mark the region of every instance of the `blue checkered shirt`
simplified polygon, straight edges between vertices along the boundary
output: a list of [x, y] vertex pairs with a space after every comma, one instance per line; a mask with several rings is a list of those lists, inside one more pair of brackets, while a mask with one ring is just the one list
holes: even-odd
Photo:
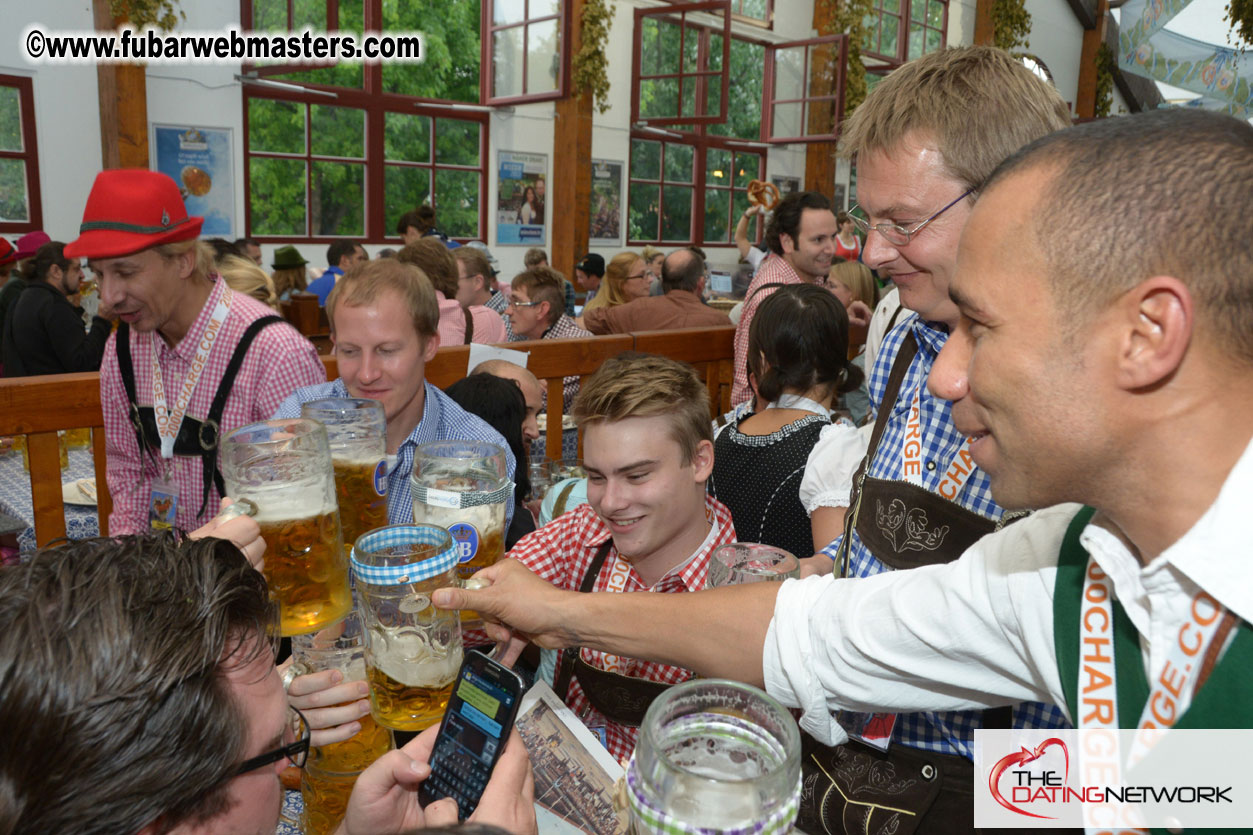
[[[390, 524], [411, 524], [414, 518], [410, 480], [417, 446], [435, 441], [452, 440], [479, 440], [499, 445], [506, 453], [508, 478], [514, 480], [516, 460], [505, 439], [481, 418], [466, 411], [439, 389], [427, 382], [425, 386], [425, 401], [422, 419], [400, 446], [395, 457], [389, 456], [388, 491], [388, 519]], [[274, 418], [300, 417], [300, 404], [318, 399], [351, 397], [341, 378], [331, 382], [298, 389], [279, 405]], [[506, 508], [506, 530], [510, 524], [514, 509], [514, 495], [510, 490]]]
[[[869, 388], [871, 403], [876, 415], [885, 395], [890, 371], [906, 337], [912, 330], [919, 349], [902, 381], [891, 415], [867, 475], [877, 479], [902, 480], [902, 458], [908, 418], [915, 392], [920, 392], [920, 433], [922, 437], [922, 487], [936, 492], [947, 468], [966, 439], [952, 424], [950, 402], [935, 397], [926, 390], [927, 377], [949, 334], [938, 326], [914, 318], [895, 327], [885, 338], [870, 377]], [[973, 758], [974, 730], [982, 726], [982, 711], [901, 714], [893, 731], [893, 742], [915, 748]], [[989, 519], [999, 520], [1004, 512], [992, 499], [987, 473], [976, 469], [956, 498], [959, 505]], [[1013, 728], [1069, 728], [1070, 724], [1057, 706], [1040, 703], [1023, 703], [1014, 706]], [[893, 570], [878, 560], [854, 532], [849, 555], [850, 576], [865, 577]], [[843, 540], [842, 535], [822, 550], [834, 560]]]

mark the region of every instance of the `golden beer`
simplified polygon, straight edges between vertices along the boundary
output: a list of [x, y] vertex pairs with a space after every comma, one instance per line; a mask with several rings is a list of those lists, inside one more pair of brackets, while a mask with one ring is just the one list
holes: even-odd
[[373, 529], [387, 525], [387, 497], [376, 490], [376, 471], [379, 461], [357, 461], [333, 458], [334, 479], [345, 546], [349, 547], [363, 534]]
[[[504, 528], [502, 523], [483, 534], [479, 539], [477, 551], [469, 561], [458, 565], [456, 571], [459, 580], [464, 581], [481, 569], [494, 564], [504, 558]], [[463, 626], [472, 625], [481, 625], [481, 619], [477, 612], [470, 610], [462, 610], [460, 615]], [[515, 508], [515, 512], [525, 512], [525, 508]]]
[[347, 805], [360, 770], [344, 772], [321, 766], [311, 757], [305, 766], [301, 781], [301, 790], [303, 809], [301, 824], [304, 835], [332, 835], [345, 817]]
[[69, 449], [83, 449], [90, 448], [92, 444], [92, 436], [90, 428], [80, 428], [74, 429], [66, 430], [66, 437]]
[[280, 607], [281, 634], [287, 636], [314, 632], [343, 618], [352, 608], [352, 596], [349, 588], [347, 558], [341, 546], [338, 516], [335, 510], [300, 519], [268, 519], [264, 508], [257, 518], [266, 546], [263, 574]]
[[[370, 683], [372, 712], [379, 722], [395, 729], [407, 731], [421, 731], [439, 722], [446, 710], [461, 662], [460, 650], [445, 684], [430, 686], [404, 683], [373, 667], [367, 667], [367, 679]], [[405, 678], [410, 681], [431, 679], [420, 674]]]
[[358, 719], [363, 729], [347, 740], [316, 748], [316, 754], [319, 765], [326, 770], [347, 772], [363, 770], [385, 753], [391, 749], [393, 742], [390, 730], [377, 724], [372, 715], [367, 715]]

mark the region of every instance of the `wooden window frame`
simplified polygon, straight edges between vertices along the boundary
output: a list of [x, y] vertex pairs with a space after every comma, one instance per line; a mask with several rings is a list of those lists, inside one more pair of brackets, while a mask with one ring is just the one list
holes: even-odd
[[[631, 104], [631, 123], [658, 126], [679, 124], [686, 125], [698, 125], [726, 122], [729, 100], [731, 25], [730, 0], [705, 0], [701, 2], [675, 3], [669, 6], [635, 9], [632, 37]], [[662, 18], [679, 26], [680, 40], [678, 72], [641, 75], [640, 59], [642, 42], [642, 20], [649, 17]], [[641, 117], [639, 110], [641, 81], [674, 78], [678, 80], [677, 101], [678, 112], [672, 117]], [[689, 23], [688, 14], [714, 14], [719, 12], [723, 14], [721, 71], [711, 71], [703, 68], [708, 66], [707, 35], [717, 31], [707, 23]], [[701, 33], [697, 57], [698, 69], [686, 73], [683, 68], [683, 48], [689, 27]], [[708, 99], [708, 85], [711, 78], [717, 78], [720, 86], [720, 113], [715, 115], [705, 114], [704, 110]], [[697, 115], [687, 116], [682, 115], [684, 79], [695, 85], [694, 101]]]
[[[839, 34], [775, 44], [768, 48], [766, 59], [764, 91], [765, 103], [763, 126], [766, 142], [774, 144], [807, 143], [833, 140], [837, 138], [842, 120], [845, 99], [848, 35]], [[803, 76], [807, 94], [812, 80], [812, 48], [828, 44], [836, 45], [834, 58], [835, 70], [831, 94], [816, 96], [806, 94], [799, 98], [779, 99], [775, 97], [776, 63], [778, 50], [804, 48]], [[830, 102], [832, 109], [832, 123], [830, 131], [823, 133], [806, 133], [799, 136], [775, 136], [775, 106], [781, 104], [799, 104], [804, 108], [812, 107], [816, 102]], [[805, 121], [808, 127], [811, 120], [807, 117]]]
[[18, 92], [23, 147], [21, 151], [0, 151], [0, 159], [20, 159], [25, 163], [26, 193], [28, 221], [0, 221], [0, 233], [11, 234], [22, 234], [43, 229], [41, 190], [39, 176], [38, 153], [33, 94], [33, 81], [30, 77], [0, 74], [0, 86], [17, 88]]
[[[863, 57], [875, 59], [883, 63], [882, 69], [889, 71], [908, 61], [908, 48], [913, 0], [900, 0], [900, 14], [885, 13], [881, 8], [882, 0], [877, 0], [871, 14], [878, 14], [878, 23], [875, 29], [876, 35], [881, 32], [882, 19], [885, 14], [899, 18], [897, 44], [897, 51], [893, 54], [882, 53], [863, 47], [862, 52]], [[950, 0], [940, 0], [945, 8], [940, 28], [941, 36], [940, 50], [946, 47]], [[929, 0], [916, 0], [925, 4]]]
[[[533, 19], [529, 17], [530, 5], [533, 0], [524, 0], [524, 16], [521, 22], [498, 25], [493, 24], [495, 0], [481, 0], [482, 4], [480, 75], [480, 101], [485, 106], [499, 106], [555, 100], [566, 97], [569, 93], [570, 81], [570, 67], [571, 7], [570, 0], [558, 0], [559, 7], [557, 15], [547, 15]], [[555, 19], [558, 23], [560, 52], [558, 84], [555, 90], [532, 94], [524, 91], [528, 76], [527, 70], [530, 58], [529, 41], [530, 25]], [[521, 68], [524, 90], [523, 95], [497, 97], [492, 95], [492, 79], [490, 69], [494, 62], [494, 46], [496, 34], [502, 30], [523, 27], [523, 63]]]

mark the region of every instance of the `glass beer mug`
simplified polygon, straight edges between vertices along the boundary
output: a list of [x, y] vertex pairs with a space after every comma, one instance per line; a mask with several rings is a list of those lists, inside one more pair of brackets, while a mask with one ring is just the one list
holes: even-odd
[[[345, 619], [316, 633], [292, 637], [293, 672], [297, 675], [333, 670], [341, 671], [344, 682], [367, 681], [364, 653], [364, 640], [360, 617], [352, 611]], [[390, 730], [377, 724], [371, 714], [357, 719], [362, 729], [349, 739], [316, 748], [311, 756], [324, 771], [348, 772], [362, 770], [392, 748], [393, 741]]]
[[267, 546], [263, 573], [280, 609], [281, 634], [287, 636], [314, 632], [340, 620], [353, 608], [343, 547], [326, 431], [321, 424], [308, 419], [271, 420], [242, 427], [229, 434], [222, 443], [222, 472], [228, 496], [251, 507]]
[[[504, 556], [506, 503], [514, 484], [508, 479], [505, 453], [498, 445], [478, 441], [442, 441], [421, 445], [416, 451], [411, 479], [415, 522], [445, 526], [455, 541], [458, 552], [457, 574], [462, 581], [481, 569], [497, 562]], [[463, 624], [478, 623], [477, 613], [463, 609], [461, 616]]]
[[707, 583], [708, 588], [759, 582], [781, 582], [790, 578], [800, 578], [799, 560], [787, 550], [767, 545], [747, 542], [736, 542], [718, 546], [711, 555], [708, 572]]
[[349, 546], [360, 536], [370, 530], [387, 525], [387, 464], [385, 432], [386, 426], [382, 404], [376, 400], [347, 398], [332, 398], [303, 403], [301, 409], [301, 416], [324, 424], [327, 430], [344, 543]]
[[351, 794], [362, 769], [345, 770], [334, 766], [321, 759], [312, 751], [301, 774], [301, 796], [303, 808], [300, 824], [302, 835], [332, 835], [343, 821]]
[[753, 686], [719, 679], [697, 679], [671, 687], [651, 704], [645, 716], [637, 746], [626, 772], [627, 794], [632, 833], [727, 832], [785, 833], [791, 830], [800, 805], [800, 738], [794, 719], [777, 701]]
[[456, 584], [457, 551], [448, 530], [437, 526], [417, 524], [380, 528], [361, 536], [353, 547], [352, 562], [364, 628], [366, 677], [369, 683], [372, 715], [379, 724], [396, 730], [419, 731], [439, 722], [446, 708], [464, 656], [458, 612], [435, 609], [429, 598], [434, 590]]

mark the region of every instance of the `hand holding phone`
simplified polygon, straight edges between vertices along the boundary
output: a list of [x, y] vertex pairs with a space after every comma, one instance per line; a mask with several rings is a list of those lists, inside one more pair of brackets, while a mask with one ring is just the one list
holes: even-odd
[[420, 799], [423, 806], [446, 797], [456, 801], [460, 819], [465, 820], [474, 812], [512, 729], [524, 688], [523, 682], [519, 675], [476, 650], [467, 651], [436, 739], [430, 761], [431, 774], [420, 786]]

